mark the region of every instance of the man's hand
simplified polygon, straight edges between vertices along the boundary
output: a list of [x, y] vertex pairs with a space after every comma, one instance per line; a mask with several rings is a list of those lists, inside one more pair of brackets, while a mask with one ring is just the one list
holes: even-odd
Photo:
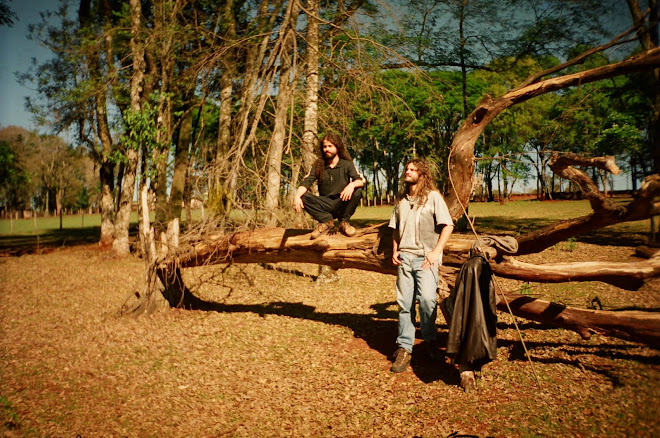
[[422, 264], [422, 269], [428, 270], [429, 269], [433, 266], [440, 261], [440, 265], [441, 263], [441, 256], [442, 252], [438, 252], [434, 250], [427, 254], [423, 263]]
[[304, 205], [302, 200], [300, 196], [295, 196], [293, 202], [293, 208], [295, 212], [300, 212], [304, 209]]
[[352, 183], [349, 183], [342, 191], [340, 194], [340, 197], [342, 201], [346, 201], [350, 200], [355, 189]]
[[393, 250], [392, 259], [392, 264], [395, 266], [400, 266], [402, 263], [402, 261], [400, 257], [400, 251], [396, 250]]

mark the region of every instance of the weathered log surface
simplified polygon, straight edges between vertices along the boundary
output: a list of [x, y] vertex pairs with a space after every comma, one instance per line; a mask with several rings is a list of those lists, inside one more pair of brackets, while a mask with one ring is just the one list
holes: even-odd
[[575, 281], [599, 281], [611, 284], [620, 288], [630, 290], [638, 290], [647, 279], [660, 276], [660, 256], [638, 262], [579, 262], [571, 263], [533, 264], [522, 262], [513, 258], [506, 257], [504, 261], [491, 264], [495, 274], [502, 277], [520, 280], [547, 283]]
[[[577, 332], [584, 339], [589, 339], [592, 334], [596, 334], [609, 336], [630, 341], [640, 342], [655, 348], [660, 347], [660, 313], [640, 311], [610, 311], [573, 308], [523, 295], [503, 294], [514, 315], [531, 320]], [[508, 312], [505, 300], [500, 300], [496, 306], [500, 311]]]
[[[292, 262], [328, 265], [336, 269], [352, 268], [394, 275], [397, 269], [391, 264], [392, 245], [390, 230], [383, 224], [362, 229], [351, 238], [336, 234], [327, 235], [310, 241], [309, 230], [296, 230], [277, 228], [267, 228], [230, 234], [209, 234], [200, 240], [182, 245], [180, 250], [172, 254], [160, 264], [160, 277], [166, 285], [171, 303], [178, 300], [175, 291], [180, 289], [182, 294], [190, 295], [181, 278], [180, 268], [223, 263], [265, 263]], [[660, 346], [660, 314], [640, 311], [629, 312], [597, 311], [573, 308], [528, 297], [508, 294], [507, 299], [515, 316], [576, 331], [585, 338], [594, 333], [645, 343], [652, 346]], [[660, 257], [633, 263], [588, 262], [533, 265], [506, 257], [498, 263], [490, 261], [496, 275], [515, 279], [539, 282], [584, 281], [604, 281], [629, 289], [636, 289], [646, 279], [660, 276]], [[474, 241], [469, 239], [450, 239], [440, 272], [449, 284], [453, 286], [458, 268], [466, 259]], [[492, 247], [486, 251], [491, 258], [497, 254]], [[497, 305], [500, 310], [508, 311], [503, 301]], [[187, 296], [186, 303], [194, 302], [194, 297]]]
[[[266, 228], [229, 234], [207, 234], [202, 241], [192, 243], [186, 250], [177, 253], [176, 263], [182, 267], [231, 262], [265, 263], [288, 262], [309, 263], [326, 265], [336, 269], [351, 268], [390, 274], [396, 274], [396, 268], [391, 264], [392, 246], [392, 232], [385, 224], [360, 229], [354, 237], [346, 237], [337, 233], [326, 235], [314, 240], [310, 240], [310, 231], [278, 228]], [[450, 266], [458, 266], [463, 262], [472, 244], [472, 240], [464, 239], [451, 239], [447, 245], [443, 264]]]

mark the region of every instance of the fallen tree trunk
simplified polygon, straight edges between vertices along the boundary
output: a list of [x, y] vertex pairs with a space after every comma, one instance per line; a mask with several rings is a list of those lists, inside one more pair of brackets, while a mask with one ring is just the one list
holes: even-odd
[[497, 309], [508, 313], [507, 301], [513, 314], [520, 317], [577, 332], [584, 339], [589, 339], [593, 333], [613, 337], [625, 340], [643, 343], [654, 348], [658, 348], [660, 339], [660, 314], [655, 312], [635, 311], [608, 311], [573, 308], [523, 295], [509, 294], [504, 294], [504, 298], [497, 303]]
[[638, 262], [581, 262], [571, 263], [535, 264], [527, 263], [508, 257], [501, 262], [492, 264], [493, 272], [502, 277], [519, 280], [546, 283], [554, 283], [574, 281], [601, 281], [628, 290], [638, 290], [647, 279], [660, 276], [660, 257], [654, 257], [650, 259]]
[[[336, 269], [352, 268], [394, 275], [397, 269], [391, 264], [391, 230], [384, 224], [363, 229], [351, 238], [336, 234], [310, 240], [309, 231], [277, 228], [267, 228], [230, 234], [209, 234], [181, 249], [159, 265], [158, 274], [165, 287], [167, 299], [171, 304], [189, 308], [204, 308], [205, 304], [199, 300], [186, 288], [181, 275], [181, 268], [226, 263], [266, 263], [289, 262], [327, 265]], [[515, 316], [576, 331], [583, 337], [596, 333], [642, 342], [657, 347], [660, 343], [660, 314], [645, 312], [632, 312], [594, 311], [572, 308], [524, 296], [506, 295]], [[498, 263], [490, 261], [494, 272], [498, 275], [514, 279], [547, 282], [600, 280], [631, 289], [639, 286], [640, 278], [660, 277], [660, 258], [634, 263], [586, 263], [535, 265], [519, 262], [508, 258]], [[468, 239], [450, 239], [447, 245], [441, 273], [447, 283], [453, 286], [458, 268], [466, 259], [473, 242]], [[494, 248], [487, 248], [485, 252], [492, 257], [496, 255]], [[502, 301], [497, 308], [506, 311], [506, 304]]]

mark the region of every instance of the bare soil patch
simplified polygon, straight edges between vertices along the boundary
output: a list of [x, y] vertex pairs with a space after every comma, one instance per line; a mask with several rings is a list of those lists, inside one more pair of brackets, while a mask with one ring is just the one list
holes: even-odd
[[[660, 352], [634, 343], [596, 336], [585, 342], [575, 333], [518, 320], [542, 387], [538, 387], [509, 315], [499, 314], [497, 360], [484, 368], [476, 392], [465, 394], [459, 389], [457, 371], [445, 362], [433, 363], [415, 353], [411, 369], [397, 376], [388, 371], [397, 331], [393, 276], [350, 270], [340, 271], [340, 282], [316, 286], [316, 265], [285, 265], [287, 272], [256, 265], [186, 269], [186, 280], [200, 297], [218, 303], [214, 311], [171, 310], [135, 320], [118, 316], [118, 308], [141, 281], [143, 264], [139, 258], [119, 259], [88, 245], [40, 255], [0, 258], [0, 430], [5, 437], [83, 436], [162, 437], [328, 436], [446, 437], [455, 432], [477, 436], [660, 436]], [[660, 306], [660, 286], [657, 281], [635, 292], [625, 292], [597, 282], [525, 286], [526, 293], [580, 307], [588, 307], [596, 296], [605, 309], [636, 307], [657, 310]], [[633, 254], [633, 248], [575, 242], [574, 246], [556, 246], [526, 261], [625, 260]], [[441, 339], [446, 339], [446, 326], [440, 314], [437, 320]], [[520, 290], [520, 283], [502, 280], [508, 290]]]

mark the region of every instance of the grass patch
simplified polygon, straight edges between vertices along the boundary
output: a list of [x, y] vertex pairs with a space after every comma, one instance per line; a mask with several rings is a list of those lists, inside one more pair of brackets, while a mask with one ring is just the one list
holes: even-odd
[[0, 416], [2, 419], [3, 426], [7, 429], [11, 430], [19, 428], [19, 419], [14, 405], [4, 396], [0, 396]]

